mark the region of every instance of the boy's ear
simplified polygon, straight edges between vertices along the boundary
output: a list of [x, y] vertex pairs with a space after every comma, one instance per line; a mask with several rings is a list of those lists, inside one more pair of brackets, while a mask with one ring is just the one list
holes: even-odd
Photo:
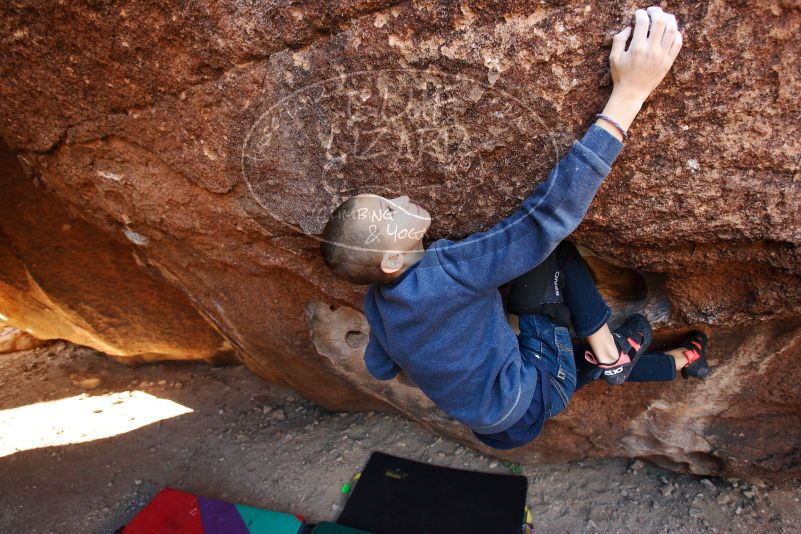
[[381, 262], [381, 268], [384, 273], [388, 274], [392, 274], [396, 272], [403, 266], [404, 260], [404, 253], [390, 253], [388, 252], [383, 255]]

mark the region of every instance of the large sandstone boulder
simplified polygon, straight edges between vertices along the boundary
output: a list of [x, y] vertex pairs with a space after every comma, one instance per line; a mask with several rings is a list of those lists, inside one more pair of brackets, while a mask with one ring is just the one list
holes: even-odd
[[[406, 379], [380, 383], [367, 376], [360, 358], [369, 330], [360, 310], [364, 287], [346, 285], [326, 272], [315, 237], [329, 213], [344, 198], [359, 191], [409, 195], [434, 215], [431, 238], [457, 238], [487, 227], [513, 211], [591, 120], [611, 88], [606, 64], [611, 33], [626, 24], [635, 4], [628, 2], [395, 2], [391, 1], [268, 3], [222, 0], [182, 7], [145, 0], [101, 5], [85, 2], [10, 2], [1, 7], [0, 133], [7, 147], [0, 184], [0, 314], [41, 337], [59, 337], [94, 346], [119, 358], [209, 358], [230, 347], [250, 369], [332, 409], [395, 409], [441, 433], [479, 447], [466, 430], [439, 411]], [[747, 3], [699, 2], [674, 7], [685, 31], [685, 47], [671, 73], [634, 123], [628, 144], [574, 238], [586, 251], [605, 294], [620, 312], [644, 309], [657, 327], [657, 343], [668, 344], [693, 326], [710, 332], [714, 374], [710, 381], [628, 385], [613, 389], [599, 383], [584, 389], [534, 444], [503, 455], [521, 461], [558, 461], [589, 456], [639, 456], [696, 473], [799, 475], [801, 468], [801, 185], [799, 8], [792, 2], [761, 0]]]

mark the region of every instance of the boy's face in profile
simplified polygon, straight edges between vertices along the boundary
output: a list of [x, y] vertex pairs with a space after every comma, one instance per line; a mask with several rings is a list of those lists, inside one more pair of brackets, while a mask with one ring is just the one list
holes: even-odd
[[359, 224], [363, 226], [366, 232], [365, 247], [374, 248], [388, 252], [408, 252], [418, 248], [431, 223], [430, 214], [420, 206], [411, 202], [408, 196], [404, 196], [388, 199], [378, 195], [366, 193], [356, 196], [356, 205], [349, 215]]

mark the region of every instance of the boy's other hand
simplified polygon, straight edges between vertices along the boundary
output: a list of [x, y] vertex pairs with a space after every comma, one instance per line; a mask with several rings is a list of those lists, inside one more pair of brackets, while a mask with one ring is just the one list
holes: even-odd
[[632, 99], [643, 102], [662, 80], [670, 69], [682, 46], [683, 38], [678, 29], [676, 17], [672, 14], [664, 12], [660, 7], [652, 6], [646, 10], [638, 9], [635, 13], [635, 22], [630, 44], [626, 51], [625, 45], [632, 31], [631, 25], [615, 35], [609, 57], [614, 90]]

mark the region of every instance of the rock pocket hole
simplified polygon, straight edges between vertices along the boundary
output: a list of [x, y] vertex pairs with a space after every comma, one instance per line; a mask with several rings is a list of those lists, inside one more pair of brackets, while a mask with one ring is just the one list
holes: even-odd
[[584, 258], [589, 267], [600, 293], [614, 312], [609, 324], [617, 325], [621, 323], [627, 315], [634, 313], [643, 313], [649, 318], [654, 326], [669, 320], [672, 308], [669, 298], [665, 290], [665, 274], [657, 273], [641, 272], [634, 269], [619, 265], [597, 256], [587, 255]]
[[356, 330], [351, 330], [346, 333], [345, 338], [346, 344], [352, 348], [359, 348], [366, 345], [367, 338], [366, 334], [360, 331]]
[[611, 264], [597, 257], [588, 256], [584, 258], [588, 264], [599, 289], [604, 296], [616, 300], [638, 301], [646, 299], [648, 292], [648, 286], [643, 275], [636, 270]]
[[640, 457], [644, 460], [650, 461], [660, 467], [668, 469], [676, 472], [710, 476], [716, 476], [721, 474], [724, 470], [724, 465], [721, 460], [710, 453], [695, 451], [674, 451], [672, 455], [661, 454], [653, 455], [647, 455]]

